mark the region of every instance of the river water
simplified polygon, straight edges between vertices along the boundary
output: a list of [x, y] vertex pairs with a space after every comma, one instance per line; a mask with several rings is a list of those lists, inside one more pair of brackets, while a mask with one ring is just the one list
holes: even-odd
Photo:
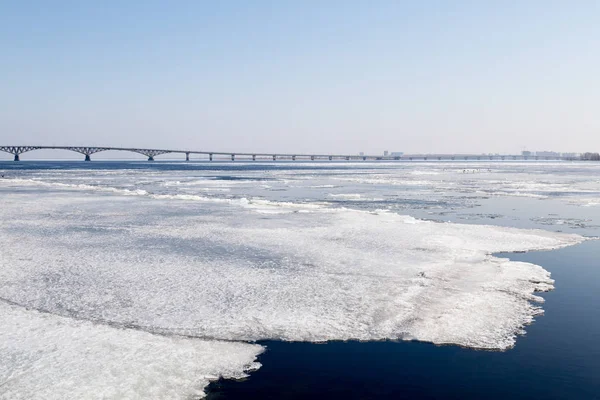
[[474, 162], [320, 163], [48, 162], [0, 163], [1, 234], [0, 301], [0, 398], [191, 398], [209, 393], [209, 398], [599, 398], [600, 281], [598, 267], [600, 220], [600, 164], [573, 162]]

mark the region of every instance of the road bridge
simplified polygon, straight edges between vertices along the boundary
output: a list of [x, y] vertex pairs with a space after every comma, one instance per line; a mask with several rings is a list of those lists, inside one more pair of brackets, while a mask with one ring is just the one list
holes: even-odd
[[355, 155], [331, 154], [283, 153], [263, 153], [204, 151], [173, 149], [160, 149], [82, 146], [0, 146], [0, 151], [12, 154], [15, 161], [19, 161], [22, 153], [38, 150], [46, 150], [51, 149], [72, 151], [83, 155], [85, 161], [90, 161], [93, 154], [105, 151], [117, 151], [137, 153], [146, 156], [148, 161], [154, 161], [155, 157], [166, 154], [180, 154], [185, 156], [185, 160], [189, 162], [191, 154], [203, 156], [198, 161], [205, 160], [212, 161], [217, 159], [234, 161], [238, 160], [253, 161], [259, 160], [264, 161], [269, 160], [276, 161], [280, 160], [329, 161], [339, 160], [350, 161], [430, 161], [435, 160], [439, 161], [492, 160], [580, 160], [575, 157], [520, 155], [504, 155], [496, 154], [492, 155], [476, 154], [404, 154], [400, 156], [396, 155]]

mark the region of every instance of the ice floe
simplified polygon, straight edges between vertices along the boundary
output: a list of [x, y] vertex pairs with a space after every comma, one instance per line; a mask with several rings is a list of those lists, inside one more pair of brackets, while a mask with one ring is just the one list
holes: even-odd
[[83, 399], [87, 398], [118, 399], [157, 399], [196, 398], [204, 396], [204, 389], [211, 381], [220, 377], [237, 379], [245, 377], [246, 373], [261, 367], [255, 360], [263, 350], [262, 346], [253, 344], [161, 336], [131, 329], [121, 329], [91, 322], [71, 319], [29, 310], [0, 301], [0, 399], [12, 400], [25, 399]]
[[[410, 339], [502, 350], [514, 344], [516, 334], [541, 310], [530, 301], [541, 301], [533, 292], [553, 288], [549, 273], [539, 266], [492, 257], [494, 252], [551, 249], [579, 243], [583, 237], [542, 231], [423, 221], [382, 211], [373, 213], [341, 209], [324, 209], [317, 213], [290, 213], [267, 218], [237, 205], [213, 203], [211, 212], [198, 214], [193, 205], [168, 199], [140, 201], [127, 196], [112, 204], [99, 196], [97, 205], [87, 197], [61, 197], [39, 203], [34, 196], [18, 195], [1, 210], [4, 223], [0, 240], [4, 265], [0, 272], [0, 296], [23, 306], [57, 314], [169, 334], [182, 334], [212, 339], [243, 340], [275, 339], [304, 341]], [[21, 208], [29, 209], [25, 216], [19, 217]]]

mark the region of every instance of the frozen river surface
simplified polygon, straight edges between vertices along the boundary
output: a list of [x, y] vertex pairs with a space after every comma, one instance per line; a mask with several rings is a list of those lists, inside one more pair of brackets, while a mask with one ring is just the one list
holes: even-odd
[[545, 266], [497, 254], [559, 249], [595, 240], [600, 222], [600, 165], [591, 163], [328, 163], [125, 163], [22, 162], [0, 164], [4, 178], [0, 180], [0, 322], [0, 398], [201, 398], [209, 382], [219, 378], [242, 378], [257, 370], [265, 341], [300, 342], [410, 340], [498, 351], [519, 347], [520, 338], [543, 312], [544, 299], [540, 294], [558, 285]]

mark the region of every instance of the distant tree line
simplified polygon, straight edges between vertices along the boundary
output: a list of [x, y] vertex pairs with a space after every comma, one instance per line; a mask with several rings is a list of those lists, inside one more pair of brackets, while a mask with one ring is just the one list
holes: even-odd
[[600, 154], [598, 153], [593, 153], [587, 152], [583, 154], [582, 154], [581, 158], [582, 160], [591, 161], [600, 161]]

